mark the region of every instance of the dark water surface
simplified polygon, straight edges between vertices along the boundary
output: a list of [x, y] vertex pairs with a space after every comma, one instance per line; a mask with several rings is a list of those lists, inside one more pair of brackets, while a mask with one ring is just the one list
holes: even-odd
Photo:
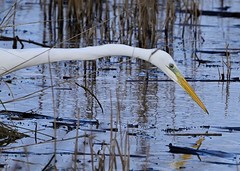
[[[23, 69], [2, 77], [0, 85], [0, 100], [5, 103], [0, 110], [18, 111], [11, 121], [2, 111], [1, 122], [12, 127], [16, 126], [17, 130], [29, 136], [1, 147], [0, 160], [2, 167], [12, 170], [17, 169], [21, 170], [44, 169], [55, 153], [56, 159], [56, 165], [58, 169], [74, 168], [75, 164], [81, 170], [90, 170], [94, 167], [98, 168], [101, 156], [97, 153], [106, 153], [105, 170], [108, 170], [110, 159], [108, 155], [110, 149], [100, 145], [104, 142], [110, 144], [110, 137], [116, 137], [121, 154], [130, 154], [129, 170], [239, 170], [240, 126], [240, 96], [239, 81], [219, 82], [219, 73], [227, 73], [225, 52], [227, 45], [230, 53], [231, 67], [231, 79], [239, 80], [240, 38], [240, 20], [236, 17], [223, 17], [204, 15], [199, 16], [197, 23], [186, 24], [184, 38], [182, 37], [183, 25], [182, 17], [183, 13], [177, 11], [173, 29], [172, 54], [178, 66], [185, 76], [191, 80], [201, 80], [189, 82], [209, 110], [209, 115], [205, 114], [180, 87], [171, 81], [158, 81], [167, 79], [165, 75], [155, 69], [148, 69], [150, 82], [143, 81], [147, 70], [141, 66], [141, 62], [134, 59], [129, 62], [129, 58], [120, 58], [113, 57], [109, 59], [100, 60], [96, 62], [96, 72], [88, 62], [84, 70], [84, 62], [60, 62], [49, 65], [44, 65]], [[37, 1], [30, 3], [24, 0], [19, 2], [17, 9], [15, 25], [15, 33], [22, 39], [43, 43], [47, 38], [42, 36], [50, 34], [44, 27], [43, 21], [43, 11]], [[167, 145], [171, 143], [176, 146], [187, 147], [193, 147], [198, 141], [202, 142], [200, 149], [215, 150], [220, 152], [226, 152], [230, 156], [212, 155], [212, 154], [200, 156], [170, 153]], [[200, 3], [200, 9], [208, 11], [218, 11], [222, 1], [202, 1]], [[4, 22], [0, 27], [2, 31], [1, 35], [10, 37], [14, 36], [11, 19], [8, 23]], [[0, 0], [0, 23], [14, 1]], [[223, 6], [231, 6], [226, 12], [240, 12], [240, 2], [236, 0], [224, 1]], [[77, 86], [75, 82], [88, 88], [97, 98], [103, 107], [104, 113], [95, 99], [81, 87]], [[12, 48], [12, 41], [0, 41], [1, 48]], [[54, 116], [64, 119], [57, 121], [59, 127], [55, 132], [53, 128]], [[19, 112], [26, 112], [33, 113], [33, 117], [20, 118]], [[194, 55], [204, 60], [209, 62], [200, 64], [192, 59]], [[117, 170], [121, 170], [122, 166], [119, 156], [117, 158]], [[32, 44], [24, 43], [25, 48], [40, 47]], [[80, 127], [76, 133], [77, 119], [80, 118]], [[119, 150], [114, 144], [115, 153], [119, 155]], [[35, 117], [34, 113], [49, 117]], [[75, 150], [80, 153], [76, 158], [74, 154]], [[111, 124], [115, 131], [109, 131]], [[194, 134], [202, 134], [203, 136], [190, 136]], [[80, 136], [77, 143], [76, 136]], [[161, 42], [157, 45], [162, 48]], [[54, 165], [53, 160], [49, 165]], [[55, 142], [52, 138], [57, 137]], [[55, 87], [51, 88], [52, 83]]]

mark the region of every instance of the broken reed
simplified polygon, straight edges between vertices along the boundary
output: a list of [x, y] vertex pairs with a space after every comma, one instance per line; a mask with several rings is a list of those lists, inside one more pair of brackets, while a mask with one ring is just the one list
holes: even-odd
[[219, 77], [219, 80], [225, 81], [225, 66], [226, 68], [226, 80], [229, 81], [231, 80], [231, 58], [230, 53], [228, 49], [229, 49], [229, 44], [226, 45], [226, 49], [225, 56], [226, 60], [224, 60], [224, 55], [222, 58], [222, 72], [221, 74], [218, 68]]

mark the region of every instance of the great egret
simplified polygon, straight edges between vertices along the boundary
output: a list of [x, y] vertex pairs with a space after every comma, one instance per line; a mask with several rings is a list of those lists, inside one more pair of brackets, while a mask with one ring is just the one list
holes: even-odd
[[105, 44], [107, 45], [84, 47], [86, 48], [71, 48], [67, 49], [55, 48], [42, 48], [20, 49], [6, 49], [0, 48], [0, 76], [23, 68], [46, 63], [59, 61], [70, 60], [94, 60], [102, 57], [109, 56], [127, 56], [141, 59], [147, 61], [151, 63], [160, 69], [169, 77], [175, 82], [180, 85], [205, 112], [208, 113], [206, 108], [200, 99], [196, 94], [192, 88], [184, 78], [174, 61], [170, 55], [164, 51], [156, 49], [146, 49], [134, 47], [129, 46], [120, 44]]

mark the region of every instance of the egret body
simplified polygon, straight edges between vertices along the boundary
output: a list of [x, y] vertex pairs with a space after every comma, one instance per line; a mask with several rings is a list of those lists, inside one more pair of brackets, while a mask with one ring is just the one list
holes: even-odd
[[120, 44], [105, 44], [107, 45], [84, 47], [86, 48], [71, 48], [67, 49], [53, 48], [43, 48], [21, 49], [6, 49], [0, 48], [0, 75], [8, 74], [9, 73], [23, 68], [37, 65], [46, 63], [53, 62], [68, 60], [95, 60], [102, 57], [109, 56], [125, 56], [142, 59], [151, 63], [160, 69], [171, 79], [182, 87], [202, 109], [207, 113], [208, 113], [207, 109], [191, 87], [188, 83], [184, 78], [174, 61], [170, 55], [164, 51], [156, 49], [146, 49], [134, 47], [129, 46]]

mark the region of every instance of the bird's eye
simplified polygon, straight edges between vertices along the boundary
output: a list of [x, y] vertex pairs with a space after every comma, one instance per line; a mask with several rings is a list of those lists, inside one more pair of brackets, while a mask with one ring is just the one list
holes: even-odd
[[173, 69], [174, 68], [174, 64], [172, 63], [170, 63], [169, 66], [170, 69]]

